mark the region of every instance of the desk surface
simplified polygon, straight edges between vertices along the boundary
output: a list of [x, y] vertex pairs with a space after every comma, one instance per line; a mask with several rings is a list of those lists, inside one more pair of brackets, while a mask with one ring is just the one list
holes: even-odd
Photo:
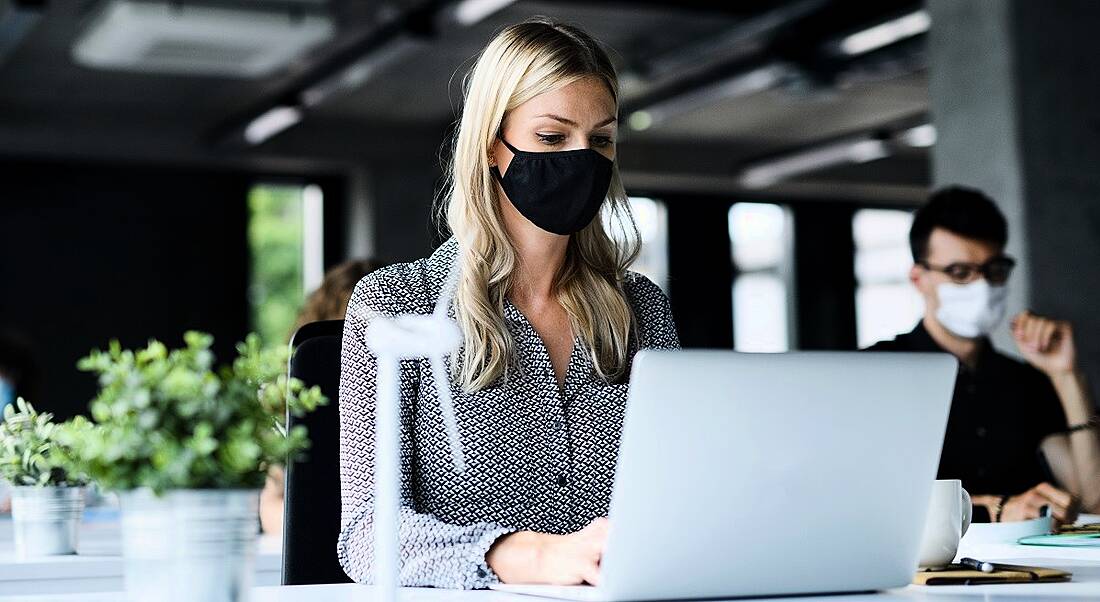
[[[1073, 583], [1064, 584], [1002, 585], [960, 587], [915, 587], [868, 594], [837, 595], [789, 598], [797, 602], [901, 602], [918, 601], [939, 602], [1014, 601], [1051, 602], [1077, 598], [1091, 600], [1100, 599], [1100, 584], [1093, 582], [1091, 587]], [[371, 587], [352, 584], [274, 587], [258, 587], [253, 590], [250, 602], [360, 602], [376, 599]], [[403, 589], [400, 596], [401, 602], [545, 602], [549, 599], [522, 596], [484, 590], [466, 591], [419, 589]], [[3, 602], [124, 602], [125, 594], [119, 592], [107, 593], [0, 597]]]
[[[119, 554], [118, 523], [110, 520], [85, 522], [81, 528], [80, 555], [21, 561], [15, 560], [10, 539], [10, 520], [0, 520], [0, 602], [119, 602], [125, 599], [121, 589], [122, 560]], [[1062, 600], [1074, 598], [1100, 600], [1100, 548], [1064, 548], [1025, 546], [1006, 543], [968, 543], [965, 537], [958, 554], [992, 561], [1052, 567], [1073, 572], [1073, 581], [1066, 583], [915, 587], [870, 594], [793, 598], [799, 602], [860, 602], [926, 600], [938, 602], [986, 600]], [[252, 602], [356, 602], [373, 599], [372, 587], [353, 584], [282, 587], [267, 586], [254, 588]], [[458, 591], [408, 588], [402, 591], [401, 600], [411, 602], [537, 602], [544, 599], [487, 591]], [[256, 573], [268, 572], [277, 577], [281, 555], [279, 538], [260, 537]], [[99, 588], [61, 589], [59, 580], [74, 584], [94, 583]], [[59, 586], [54, 593], [46, 594], [43, 585]], [[13, 589], [17, 583], [30, 584], [33, 589]], [[1100, 522], [1100, 517], [1083, 517], [1082, 522]], [[43, 595], [13, 595], [21, 592], [35, 592]], [[273, 581], [256, 580], [259, 585], [278, 583]], [[95, 593], [65, 593], [75, 591], [99, 591]]]
[[[46, 592], [59, 594], [77, 592], [108, 592], [121, 590], [123, 586], [123, 560], [121, 554], [121, 536], [117, 514], [101, 513], [88, 513], [81, 525], [77, 555], [45, 557], [25, 560], [20, 560], [15, 556], [11, 516], [0, 517], [0, 595]], [[264, 535], [258, 538], [254, 569], [254, 582], [258, 585], [278, 585], [281, 571], [281, 537]]]
[[[982, 586], [939, 586], [931, 587], [911, 586], [901, 589], [869, 594], [840, 595], [792, 598], [798, 602], [902, 602], [915, 600], [936, 602], [1011, 601], [1027, 600], [1036, 601], [1078, 599], [1100, 600], [1100, 550], [1039, 548], [1009, 544], [985, 544], [968, 548], [965, 553], [989, 560], [1046, 566], [1068, 570], [1074, 574], [1073, 581], [1067, 583], [986, 585]], [[375, 599], [372, 587], [353, 584], [279, 587], [256, 587], [250, 602], [358, 602]], [[463, 591], [408, 588], [401, 591], [401, 600], [407, 602], [528, 602], [546, 600], [490, 591]], [[101, 593], [15, 596], [0, 596], [0, 602], [120, 602], [125, 596], [118, 592]]]

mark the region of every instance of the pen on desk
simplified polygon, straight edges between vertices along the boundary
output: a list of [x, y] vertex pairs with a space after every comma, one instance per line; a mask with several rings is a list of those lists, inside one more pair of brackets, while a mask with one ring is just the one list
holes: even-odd
[[995, 570], [995, 566], [991, 563], [982, 561], [973, 558], [965, 557], [960, 559], [959, 564], [965, 567], [970, 568], [985, 573], [991, 573]]

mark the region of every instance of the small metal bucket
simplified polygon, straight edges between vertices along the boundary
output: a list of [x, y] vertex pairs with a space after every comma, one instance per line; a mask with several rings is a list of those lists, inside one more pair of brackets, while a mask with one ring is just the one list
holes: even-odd
[[123, 494], [121, 498], [126, 589], [132, 602], [172, 600], [182, 602], [245, 602], [251, 589], [258, 526], [257, 517], [258, 492], [251, 490], [176, 490], [158, 498], [145, 489]]
[[121, 527], [125, 586], [129, 599], [136, 602], [170, 599], [172, 562], [174, 530], [173, 516], [170, 500], [166, 497], [155, 496], [149, 489], [139, 489], [119, 494], [121, 513]]
[[50, 487], [18, 486], [12, 488], [12, 511], [16, 556], [22, 559], [44, 556], [76, 554], [80, 521], [84, 506], [83, 487]]

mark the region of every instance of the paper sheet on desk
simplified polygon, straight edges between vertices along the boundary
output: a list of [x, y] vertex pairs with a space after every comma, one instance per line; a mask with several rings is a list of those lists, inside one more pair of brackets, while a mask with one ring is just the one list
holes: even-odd
[[1044, 517], [1025, 521], [998, 523], [972, 523], [961, 543], [962, 546], [971, 546], [976, 544], [999, 543], [1016, 543], [1020, 538], [1050, 533], [1053, 528], [1053, 517]]

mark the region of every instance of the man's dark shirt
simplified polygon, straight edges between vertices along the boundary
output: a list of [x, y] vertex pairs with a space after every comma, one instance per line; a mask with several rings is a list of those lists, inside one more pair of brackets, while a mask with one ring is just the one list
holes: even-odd
[[[1060, 402], [1049, 378], [1035, 368], [997, 352], [986, 338], [973, 371], [960, 363], [938, 473], [939, 479], [961, 479], [963, 486], [972, 494], [1017, 494], [1052, 478], [1039, 458], [1038, 451], [1042, 439], [1050, 434], [1067, 430], [1066, 419]], [[921, 323], [911, 332], [873, 345], [867, 351], [942, 351]]]

